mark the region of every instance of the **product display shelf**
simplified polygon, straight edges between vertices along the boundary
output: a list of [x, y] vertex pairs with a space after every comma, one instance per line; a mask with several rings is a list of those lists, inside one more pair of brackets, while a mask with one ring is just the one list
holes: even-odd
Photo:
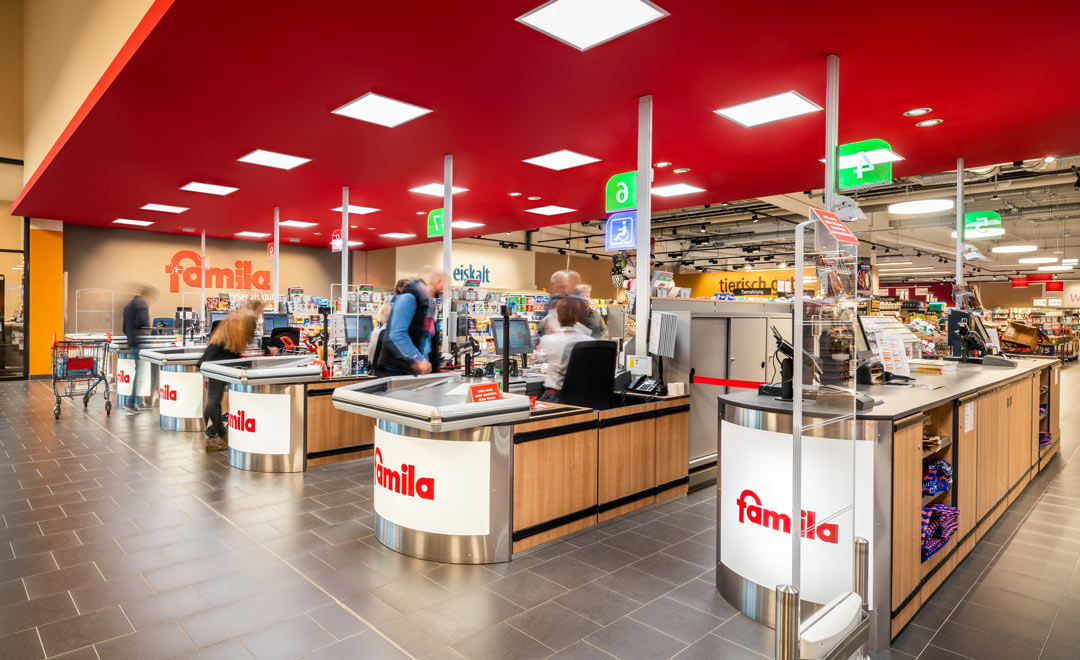
[[[932, 505], [941, 504], [956, 508], [956, 484], [960, 477], [956, 469], [956, 444], [952, 441], [956, 436], [957, 428], [953, 405], [949, 403], [926, 411], [922, 426], [922, 437], [937, 436], [947, 437], [949, 441], [935, 449], [922, 449], [922, 461], [919, 472], [919, 488], [920, 528], [923, 509]], [[923, 494], [922, 483], [926, 473], [926, 464], [932, 460], [945, 460], [954, 468], [948, 490], [928, 495]], [[920, 558], [923, 578], [944, 558], [956, 532], [950, 534], [944, 545], [934, 551], [933, 555], [924, 559]]]

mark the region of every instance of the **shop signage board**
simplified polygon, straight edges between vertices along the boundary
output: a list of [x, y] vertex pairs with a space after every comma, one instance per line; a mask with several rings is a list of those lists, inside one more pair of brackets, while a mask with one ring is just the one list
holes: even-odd
[[925, 296], [929, 295], [929, 287], [915, 287], [915, 296]]
[[838, 189], [846, 189], [892, 183], [892, 162], [901, 159], [891, 149], [889, 143], [880, 139], [870, 139], [838, 146], [837, 152]]
[[160, 370], [159, 375], [159, 413], [163, 416], [178, 418], [189, 418], [198, 419], [202, 417], [203, 409], [203, 375], [198, 372], [179, 372]]
[[605, 251], [612, 251], [631, 250], [636, 249], [636, 230], [637, 218], [635, 209], [611, 214], [608, 218], [605, 227]]
[[976, 211], [964, 213], [964, 240], [998, 237], [1003, 234], [1001, 216], [996, 211], [989, 210], [985, 211]]
[[342, 251], [342, 242], [343, 244], [341, 229], [334, 229], [331, 234], [331, 246], [332, 252], [338, 252]]
[[374, 510], [385, 520], [407, 528], [432, 533], [462, 535], [485, 535], [489, 533], [490, 491], [490, 442], [454, 442], [396, 435], [376, 427], [374, 457], [375, 482], [374, 489]]
[[749, 287], [751, 288], [743, 287], [734, 289], [733, 295], [740, 296], [770, 296], [774, 293], [771, 287]]
[[290, 433], [291, 427], [291, 396], [287, 394], [269, 394], [245, 392], [234, 390], [229, 392], [229, 433], [228, 437], [230, 449], [257, 454], [289, 454], [291, 443]]
[[1054, 298], [1052, 299], [1048, 299], [1047, 302], [1049, 307], [1063, 307], [1063, 299], [1059, 298]]
[[473, 384], [469, 386], [469, 398], [470, 402], [483, 402], [500, 400], [502, 398], [498, 384], [493, 382], [485, 383]]
[[1048, 306], [1046, 298], [1035, 298], [1032, 302], [1034, 307], [1046, 307]]
[[811, 207], [810, 212], [811, 218], [817, 218], [838, 242], [854, 245], [858, 245], [858, 240], [839, 217], [835, 213]]
[[[783, 433], [753, 429], [722, 420], [721, 427], [720, 555], [721, 563], [747, 580], [772, 590], [776, 585], [790, 583], [791, 551], [791, 532], [799, 523], [790, 521], [792, 489], [792, 435]], [[803, 435], [802, 506], [808, 527], [817, 526], [802, 542], [801, 597], [813, 603], [825, 603], [850, 588], [854, 534], [872, 540], [873, 462], [873, 443]]]
[[[133, 396], [134, 381], [138, 380], [138, 391], [134, 396], [143, 397], [151, 397], [151, 383], [150, 364], [144, 360], [136, 360], [128, 358], [119, 358], [117, 362], [116, 372], [117, 393], [122, 396]], [[136, 369], [138, 370], [136, 379]]]
[[636, 170], [613, 175], [607, 182], [605, 192], [605, 208], [608, 213], [636, 208]]
[[904, 346], [903, 337], [899, 332], [885, 331], [876, 335], [878, 353], [883, 367], [887, 372], [903, 376], [910, 376], [910, 368]]
[[427, 216], [427, 237], [431, 238], [443, 236], [444, 230], [444, 222], [443, 220], [444, 210], [441, 208], [430, 210]]
[[273, 261], [275, 256], [275, 250], [273, 242], [267, 242], [267, 261]]

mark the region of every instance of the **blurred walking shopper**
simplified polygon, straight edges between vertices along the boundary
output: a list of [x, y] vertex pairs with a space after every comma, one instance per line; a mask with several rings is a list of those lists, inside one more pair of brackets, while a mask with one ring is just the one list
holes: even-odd
[[[258, 317], [262, 310], [262, 304], [256, 301], [251, 301], [221, 321], [211, 334], [207, 347], [198, 363], [201, 368], [202, 363], [234, 359], [241, 357], [254, 337]], [[203, 418], [206, 423], [206, 451], [223, 450], [227, 448], [227, 432], [222, 420], [222, 399], [228, 384], [221, 380], [210, 378], [205, 380], [207, 389], [207, 399], [204, 407]]]
[[539, 397], [541, 401], [562, 402], [561, 393], [572, 348], [574, 344], [592, 339], [588, 328], [578, 321], [578, 303], [568, 296], [557, 301], [553, 311], [560, 327], [547, 333], [541, 340], [536, 352], [538, 361], [547, 363], [544, 379], [545, 392]]
[[434, 297], [441, 295], [447, 275], [442, 271], [427, 265], [421, 271], [418, 279], [408, 283], [394, 300], [386, 329], [379, 334], [372, 371], [376, 377], [426, 374], [438, 369], [439, 349], [435, 342], [436, 332]]
[[123, 313], [122, 329], [129, 347], [134, 356], [135, 368], [132, 378], [132, 404], [126, 408], [127, 415], [134, 415], [139, 413], [138, 397], [140, 374], [139, 363], [141, 350], [146, 338], [150, 332], [149, 304], [157, 298], [157, 290], [150, 286], [143, 286], [140, 290], [124, 308]]
[[592, 289], [591, 285], [585, 284], [581, 284], [574, 288], [574, 296], [583, 300], [586, 306], [586, 320], [584, 324], [588, 329], [592, 338], [599, 340], [607, 340], [610, 338], [606, 324], [599, 309], [591, 305], [590, 302]]

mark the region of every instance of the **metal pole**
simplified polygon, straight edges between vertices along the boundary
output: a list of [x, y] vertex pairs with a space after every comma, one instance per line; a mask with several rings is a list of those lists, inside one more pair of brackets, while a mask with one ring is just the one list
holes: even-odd
[[638, 117], [638, 134], [636, 192], [637, 223], [636, 232], [636, 300], [635, 307], [636, 331], [635, 354], [640, 355], [647, 355], [647, 335], [650, 311], [651, 276], [650, 271], [651, 245], [651, 194], [652, 172], [652, 95], [646, 95], [639, 98]]
[[799, 653], [798, 632], [800, 619], [799, 614], [799, 590], [789, 585], [777, 585], [776, 590], [775, 660], [799, 660]]
[[804, 338], [803, 327], [804, 321], [805, 233], [807, 226], [813, 222], [809, 220], [798, 225], [795, 231], [795, 261], [793, 315], [793, 333], [792, 340], [794, 353], [792, 383], [793, 394], [792, 399], [793, 418], [792, 429], [792, 487], [791, 522], [791, 584], [797, 595], [801, 582], [801, 470], [802, 448], [802, 416], [804, 381], [804, 365], [803, 354]]
[[854, 591], [861, 597], [864, 611], [868, 611], [869, 607], [868, 600], [869, 568], [869, 541], [861, 537], [854, 537], [854, 550], [853, 583]]
[[443, 238], [442, 269], [445, 273], [442, 300], [442, 315], [443, 321], [442, 348], [443, 352], [449, 352], [451, 336], [457, 329], [449, 327], [452, 296], [452, 231], [453, 213], [452, 206], [453, 158], [452, 154], [445, 154], [444, 159], [443, 227]]
[[200, 255], [201, 271], [200, 284], [201, 282], [201, 310], [200, 314], [201, 322], [201, 326], [208, 329], [206, 311], [206, 275], [207, 271], [206, 258], [206, 234], [204, 228], [201, 233], [201, 251]]
[[279, 285], [279, 251], [280, 247], [279, 240], [279, 226], [280, 218], [279, 207], [274, 207], [274, 219], [273, 242], [274, 255], [273, 262], [273, 276], [272, 307], [274, 312], [279, 311], [278, 303]]
[[349, 202], [348, 187], [343, 185], [342, 190], [341, 234], [342, 238], [341, 261], [341, 309], [342, 313], [348, 313], [347, 298], [347, 289], [349, 282], [348, 267], [350, 254], [349, 251], [349, 218], [348, 208]]
[[[957, 158], [957, 167], [956, 218], [956, 285], [959, 286], [963, 285], [963, 256], [964, 222], [963, 200], [964, 196], [964, 158]], [[959, 299], [953, 302], [959, 307]]]
[[836, 158], [838, 137], [838, 84], [839, 66], [838, 55], [830, 54], [827, 58], [826, 121], [826, 171], [824, 193], [824, 203], [826, 211], [835, 211], [834, 202], [837, 168]]

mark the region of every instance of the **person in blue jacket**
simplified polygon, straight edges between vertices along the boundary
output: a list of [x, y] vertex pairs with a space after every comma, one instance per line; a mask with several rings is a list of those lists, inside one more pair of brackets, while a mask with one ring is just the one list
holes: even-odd
[[436, 309], [435, 298], [442, 294], [446, 278], [445, 273], [433, 267], [424, 267], [417, 279], [407, 284], [395, 298], [390, 314], [386, 330], [379, 334], [372, 371], [376, 377], [427, 374], [438, 368], [439, 349], [436, 339]]

